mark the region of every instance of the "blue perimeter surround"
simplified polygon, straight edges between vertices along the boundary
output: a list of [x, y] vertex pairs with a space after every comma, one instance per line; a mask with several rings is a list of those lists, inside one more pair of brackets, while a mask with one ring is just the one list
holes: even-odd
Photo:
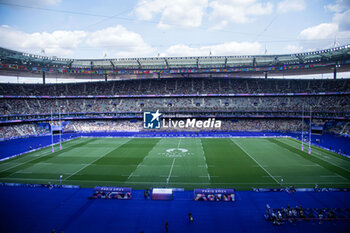
[[[175, 201], [160, 201], [144, 200], [142, 190], [132, 190], [132, 200], [89, 200], [88, 197], [92, 195], [94, 189], [71, 189], [57, 188], [51, 189], [45, 188], [11, 187], [0, 186], [0, 232], [51, 232], [52, 228], [59, 232], [124, 232], [165, 232], [164, 223], [167, 219], [169, 223], [169, 232], [284, 232], [349, 232], [350, 226], [350, 221], [326, 222], [319, 224], [315, 221], [309, 222], [286, 223], [281, 226], [275, 226], [264, 220], [265, 207], [267, 203], [273, 208], [301, 205], [305, 208], [350, 208], [350, 192], [297, 192], [293, 194], [282, 192], [269, 192], [237, 191], [235, 203], [219, 202], [194, 202], [192, 191], [175, 192]], [[165, 137], [179, 137], [190, 136], [205, 137], [216, 136], [220, 137], [237, 136], [274, 136], [287, 135], [300, 138], [300, 134], [262, 133], [243, 133], [239, 132], [231, 133], [170, 133], [150, 132], [148, 133], [100, 133], [66, 134], [62, 137], [66, 139], [82, 136], [92, 136]], [[30, 145], [35, 149], [37, 145], [48, 146], [51, 142], [51, 136], [41, 136], [9, 140], [0, 142], [1, 158], [28, 151]], [[316, 143], [316, 138], [320, 137], [320, 142], [324, 147], [341, 148], [350, 153], [350, 138], [327, 135], [313, 137], [313, 143]], [[187, 213], [192, 212], [194, 219], [194, 224], [188, 224]], [[54, 142], [58, 141], [57, 135]]]
[[[350, 221], [324, 222], [320, 225], [317, 221], [289, 223], [280, 226], [276, 226], [264, 219], [265, 207], [267, 203], [273, 208], [285, 207], [289, 205], [293, 207], [301, 205], [305, 208], [350, 208], [350, 192], [297, 192], [293, 194], [282, 192], [268, 192], [236, 191], [236, 202], [199, 202], [193, 201], [193, 191], [175, 192], [175, 199], [171, 201], [160, 201], [144, 200], [143, 191], [133, 190], [131, 200], [108, 200], [104, 199], [92, 200], [87, 198], [93, 194], [93, 189], [73, 189], [55, 188], [51, 189], [45, 188], [9, 187], [1, 186], [0, 191], [0, 232], [25, 232], [29, 233], [40, 232], [50, 232], [54, 229], [58, 232], [64, 231], [65, 233], [76, 232], [92, 233], [101, 232], [107, 233], [111, 232], [138, 233], [142, 231], [146, 233], [165, 232], [164, 222], [169, 221], [169, 232], [199, 232], [203, 233], [210, 232], [279, 232], [283, 233], [294, 232], [349, 232], [350, 226]], [[190, 211], [193, 215], [195, 221], [189, 225], [187, 216]]]
[[[82, 133], [68, 133], [62, 135], [62, 140], [66, 140], [82, 136], [93, 137], [233, 137], [231, 136], [240, 137], [250, 137], [273, 136], [289, 136], [301, 139], [301, 134], [299, 133], [264, 132], [196, 132], [177, 132], [145, 131], [142, 132], [104, 132]], [[32, 136], [30, 137], [20, 138], [9, 140], [0, 141], [0, 160], [11, 156], [21, 154], [29, 151], [31, 145], [33, 149], [39, 148], [40, 144], [43, 147], [51, 145], [51, 136]], [[316, 145], [324, 147], [328, 149], [331, 147], [332, 150], [339, 152], [339, 148], [343, 154], [350, 155], [350, 137], [346, 137], [337, 135], [330, 135], [327, 134], [323, 135], [312, 135], [312, 143]], [[54, 135], [54, 143], [59, 143], [59, 135]], [[316, 138], [321, 141], [316, 142]]]

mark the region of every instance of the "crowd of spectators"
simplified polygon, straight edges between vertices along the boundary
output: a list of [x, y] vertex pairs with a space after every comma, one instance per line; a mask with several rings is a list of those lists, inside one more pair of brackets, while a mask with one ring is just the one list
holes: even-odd
[[217, 94], [248, 93], [304, 93], [327, 92], [346, 92], [350, 91], [350, 80], [322, 80], [270, 79], [245, 79], [239, 78], [235, 79], [227, 78], [184, 78], [180, 79], [146, 79], [87, 83], [61, 84], [48, 84], [44, 85], [36, 84], [0, 84], [0, 91], [1, 95], [31, 96], [76, 96], [99, 95], [133, 95], [156, 94]]
[[[176, 94], [194, 94], [271, 93], [291, 93], [346, 92], [350, 92], [350, 80], [297, 80], [257, 79], [216, 79], [191, 78], [187, 79], [152, 79], [69, 84], [0, 84], [0, 112], [3, 121], [37, 118], [47, 118], [52, 111], [55, 118], [60, 111], [65, 117], [116, 116], [139, 116], [141, 112], [158, 110], [170, 117], [184, 117], [188, 115], [209, 117], [221, 116], [252, 117], [268, 115], [275, 117], [285, 116], [292, 117], [300, 116], [303, 105], [305, 109], [305, 115], [308, 116], [311, 107], [314, 116], [323, 116], [332, 117], [340, 115], [345, 117], [350, 111], [350, 95], [318, 95], [256, 96], [224, 97], [203, 97], [190, 96], [176, 97], [162, 96], [145, 98], [137, 97], [122, 98], [118, 97], [108, 98], [91, 98], [92, 95], [138, 95], [149, 94], [153, 95]], [[291, 120], [276, 120], [263, 118], [255, 119], [243, 120], [224, 120], [221, 128], [214, 130], [221, 131], [301, 131], [301, 119]], [[102, 120], [98, 121], [72, 121], [65, 130], [84, 132], [99, 131], [143, 131], [142, 121], [119, 120], [115, 121]], [[45, 130], [33, 124], [20, 124], [0, 127], [1, 138], [45, 133]], [[335, 133], [350, 134], [350, 123], [335, 128]], [[81, 96], [78, 98], [28, 98], [28, 96]], [[24, 96], [20, 98], [11, 98], [10, 95]], [[29, 116], [7, 116], [24, 114]], [[45, 113], [46, 117], [37, 116]], [[178, 130], [172, 128], [164, 130]]]
[[49, 131], [41, 127], [36, 124], [32, 123], [28, 124], [22, 124], [8, 125], [0, 127], [0, 138], [6, 138], [19, 137], [29, 135], [40, 135], [49, 133]]
[[342, 134], [346, 135], [350, 135], [350, 123], [346, 123], [344, 127], [341, 132]]
[[141, 121], [137, 122], [128, 120], [120, 120], [116, 121], [74, 121], [70, 122], [64, 130], [66, 131], [83, 132], [125, 132], [123, 131], [130, 132], [136, 132], [141, 130], [142, 128], [142, 123]]
[[273, 209], [268, 205], [266, 205], [266, 212], [264, 216], [267, 221], [271, 221], [275, 225], [279, 225], [283, 224], [287, 222], [306, 221], [316, 221], [320, 224], [326, 221], [350, 220], [350, 209], [342, 208], [303, 208], [302, 206], [290, 207], [290, 206]]
[[341, 96], [337, 95], [329, 95], [325, 96], [299, 96], [277, 97], [196, 97], [166, 98], [117, 98], [105, 99], [101, 98], [71, 99], [14, 99], [6, 98], [0, 99], [0, 115], [6, 115], [29, 114], [33, 115], [44, 113], [49, 115], [51, 111], [54, 113], [78, 113], [97, 112], [101, 113], [120, 112], [139, 112], [159, 109], [161, 112], [169, 112], [190, 111], [194, 112], [205, 111], [251, 111], [255, 112], [268, 111], [279, 111], [283, 112], [288, 111], [300, 112], [304, 106], [306, 112], [309, 112], [311, 106], [313, 112], [346, 112], [350, 110], [350, 95]]
[[[232, 131], [253, 132], [299, 132], [303, 129], [308, 132], [309, 128], [309, 125], [307, 121], [302, 122], [296, 119], [220, 119], [222, 123], [220, 128], [203, 128], [199, 129], [193, 128], [162, 128], [161, 131], [207, 131], [228, 132]], [[137, 132], [144, 131], [142, 120], [126, 120], [121, 119], [115, 120], [104, 120], [92, 120], [62, 121], [64, 126], [63, 130], [66, 132]], [[20, 124], [13, 124], [0, 127], [0, 138], [18, 137], [28, 135], [41, 135], [50, 133], [49, 129], [42, 127], [35, 123], [22, 123]], [[332, 133], [346, 135], [350, 135], [350, 124], [343, 122], [340, 127], [336, 126], [326, 130], [328, 133]], [[59, 125], [59, 121], [53, 121], [53, 125]], [[313, 124], [317, 124], [317, 120], [313, 120]]]
[[[245, 119], [243, 120], [221, 120], [222, 124], [220, 128], [173, 128], [161, 128], [162, 131], [226, 131], [224, 132], [233, 131], [257, 131], [255, 132], [264, 131], [282, 131], [289, 132], [302, 131], [301, 122], [297, 120], [249, 120]], [[136, 121], [122, 120], [116, 121], [74, 121], [70, 122], [69, 126], [64, 130], [82, 132], [105, 131], [109, 132], [116, 131], [132, 131], [136, 132], [145, 130], [143, 127], [143, 122], [140, 120]], [[305, 123], [304, 130], [305, 130], [309, 127]]]
[[[242, 119], [240, 120], [222, 120], [221, 128], [161, 128], [161, 131], [215, 131], [219, 132], [240, 131], [253, 131], [251, 132], [269, 131], [290, 132], [301, 131], [302, 128], [301, 121], [296, 120], [256, 119], [257, 120]], [[64, 125], [63, 131], [66, 132], [137, 132], [149, 130], [143, 128], [143, 122], [140, 120], [81, 120], [77, 121], [71, 121]], [[30, 123], [26, 124], [16, 124], [0, 127], [0, 137], [3, 138], [18, 137], [28, 135], [38, 135], [50, 133], [49, 130], [42, 127], [35, 123]], [[307, 130], [308, 125], [304, 124], [304, 130]], [[58, 126], [58, 121], [54, 121], [53, 124]]]

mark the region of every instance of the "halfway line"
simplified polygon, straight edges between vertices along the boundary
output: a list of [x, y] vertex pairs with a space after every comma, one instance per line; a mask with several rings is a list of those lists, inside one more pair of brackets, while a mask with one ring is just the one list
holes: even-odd
[[167, 183], [168, 185], [169, 179], [170, 179], [173, 168], [176, 158], [174, 158], [172, 164], [169, 174], [167, 178], [166, 184]]

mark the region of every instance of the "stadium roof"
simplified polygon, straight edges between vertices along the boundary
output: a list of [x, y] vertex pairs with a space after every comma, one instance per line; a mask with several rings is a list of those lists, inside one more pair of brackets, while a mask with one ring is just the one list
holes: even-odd
[[346, 45], [338, 47], [303, 53], [275, 55], [211, 56], [173, 57], [125, 58], [103, 59], [76, 59], [51, 57], [20, 52], [0, 47], [0, 74], [8, 76], [16, 75], [21, 76], [28, 74], [31, 76], [37, 76], [46, 70], [47, 75], [59, 74], [64, 78], [86, 78], [86, 74], [90, 74], [90, 78], [101, 78], [101, 75], [107, 75], [113, 78], [117, 78], [122, 76], [126, 77], [131, 75], [138, 76], [162, 75], [172, 77], [179, 75], [196, 75], [216, 73], [217, 77], [221, 75], [228, 74], [244, 77], [258, 75], [267, 72], [271, 75], [315, 74], [326, 73], [330, 73], [335, 69], [340, 72], [350, 71], [350, 45]]
[[184, 68], [216, 68], [261, 66], [284, 65], [312, 63], [323, 61], [336, 61], [350, 59], [350, 45], [347, 45], [318, 51], [292, 54], [274, 55], [248, 55], [232, 56], [178, 57], [165, 57], [143, 58], [126, 58], [104, 59], [75, 59], [52, 57], [30, 54], [7, 49], [5, 48], [0, 48], [0, 59], [1, 63], [8, 63], [20, 65], [37, 65], [43, 67], [60, 67], [73, 68], [108, 69], [161, 69]]

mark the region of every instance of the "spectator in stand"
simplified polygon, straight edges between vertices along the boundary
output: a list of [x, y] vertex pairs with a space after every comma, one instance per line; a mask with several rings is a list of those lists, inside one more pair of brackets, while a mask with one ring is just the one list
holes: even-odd
[[32, 96], [44, 96], [48, 93], [57, 96], [76, 96], [99, 95], [119, 95], [142, 94], [207, 94], [258, 93], [296, 93], [334, 92], [346, 92], [350, 91], [350, 81], [346, 79], [342, 80], [281, 80], [271, 79], [267, 80], [261, 79], [228, 79], [216, 78], [210, 79], [202, 78], [186, 79], [169, 79], [163, 80], [153, 79], [120, 81], [100, 82], [69, 84], [40, 85], [36, 84], [0, 84], [0, 89], [1, 95]]

